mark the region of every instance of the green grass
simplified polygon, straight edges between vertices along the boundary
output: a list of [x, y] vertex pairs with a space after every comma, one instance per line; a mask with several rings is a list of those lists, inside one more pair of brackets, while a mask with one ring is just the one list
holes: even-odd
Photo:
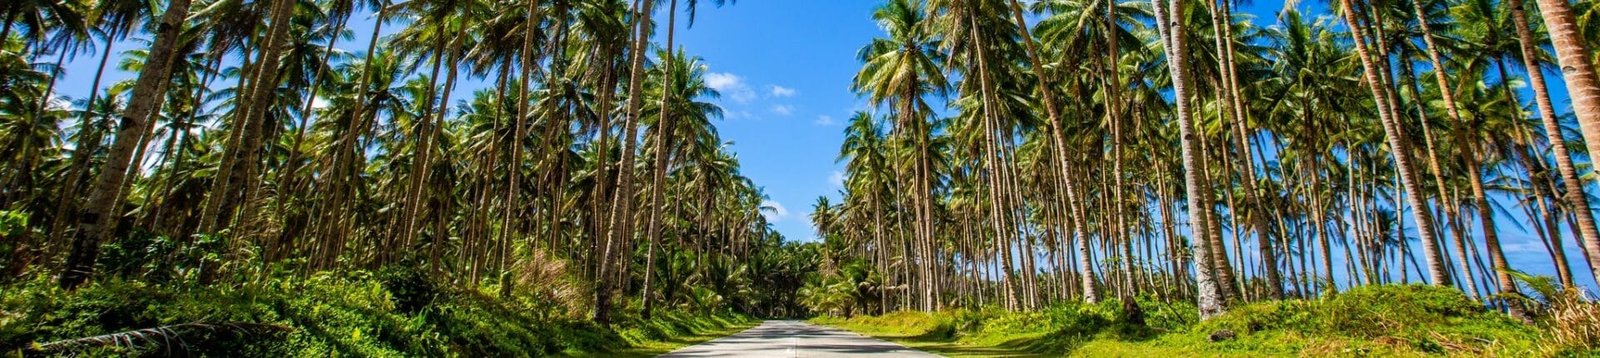
[[[1600, 356], [1600, 352], [1565, 347], [1548, 339], [1544, 331], [1553, 321], [1528, 325], [1484, 308], [1455, 291], [1433, 286], [1393, 286], [1362, 287], [1332, 297], [1255, 303], [1233, 307], [1224, 315], [1199, 323], [1193, 306], [1141, 300], [1146, 326], [1129, 325], [1119, 302], [1061, 305], [1034, 312], [1005, 312], [997, 309], [961, 310], [934, 313], [898, 312], [877, 317], [817, 318], [811, 322], [847, 329], [941, 355], [956, 357], [1025, 357], [1048, 356], [1113, 357], [1192, 356], [1225, 357], [1334, 356], [1503, 356], [1526, 357], [1569, 356]], [[1234, 333], [1236, 337], [1213, 342], [1211, 334], [1226, 330]]]
[[494, 356], [651, 356], [749, 327], [756, 321], [732, 312], [661, 312], [649, 321], [626, 309], [617, 312], [616, 323], [606, 327], [589, 322], [584, 311], [569, 311], [521, 294], [502, 299], [493, 288], [466, 289], [437, 286], [418, 276], [405, 273], [355, 272], [278, 280], [239, 286], [202, 286], [106, 280], [69, 292], [58, 289], [46, 278], [0, 287], [0, 356], [21, 355], [43, 343], [194, 322], [211, 323], [247, 323], [276, 329], [171, 332], [180, 342], [161, 336], [136, 336], [132, 345], [84, 347], [50, 354], [98, 356], [137, 356], [177, 354], [185, 356], [231, 356], [254, 357], [315, 356], [411, 357], [416, 356], [467, 357]]

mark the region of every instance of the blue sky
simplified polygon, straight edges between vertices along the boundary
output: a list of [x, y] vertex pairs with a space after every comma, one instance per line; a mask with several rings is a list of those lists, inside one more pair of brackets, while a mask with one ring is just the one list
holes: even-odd
[[687, 28], [684, 16], [680, 16], [676, 40], [688, 53], [702, 57], [709, 67], [708, 84], [723, 92], [720, 102], [727, 116], [716, 126], [738, 155], [745, 175], [764, 187], [778, 213], [768, 215], [776, 228], [791, 240], [809, 240], [815, 236], [807, 216], [817, 195], [837, 195], [840, 165], [834, 164], [846, 117], [867, 105], [848, 90], [850, 81], [860, 66], [855, 52], [880, 32], [869, 16], [879, 2], [863, 0], [745, 0], [723, 8], [706, 7], [699, 10], [694, 28]]
[[[770, 197], [769, 205], [778, 210], [768, 216], [774, 227], [790, 240], [810, 241], [816, 238], [807, 216], [816, 197], [826, 195], [837, 199], [842, 166], [835, 162], [845, 120], [855, 111], [868, 109], [866, 103], [848, 90], [850, 82], [860, 65], [855, 56], [858, 49], [881, 32], [870, 17], [879, 0], [745, 0], [718, 9], [708, 5], [700, 10], [693, 28], [688, 28], [686, 16], [679, 16], [677, 44], [709, 65], [707, 82], [723, 94], [719, 102], [727, 116], [715, 124], [741, 161], [743, 174], [753, 179]], [[1499, 217], [1503, 243], [1513, 267], [1538, 274], [1554, 275], [1549, 258], [1536, 238], [1518, 229], [1521, 216]], [[97, 52], [69, 62], [59, 91], [76, 98], [87, 92], [96, 66]], [[349, 52], [363, 52], [373, 21], [365, 15], [356, 15], [350, 26], [356, 38], [338, 45]], [[1252, 15], [1257, 24], [1275, 23], [1275, 15], [1282, 7], [1282, 2], [1252, 2], [1244, 7], [1241, 15]], [[1593, 282], [1568, 231], [1566, 243], [1578, 282]], [[453, 96], [457, 100], [486, 85], [480, 81], [466, 81]], [[1323, 1], [1300, 2], [1313, 14], [1324, 13]], [[107, 76], [107, 83], [129, 78], [131, 74], [111, 70]], [[1558, 112], [1570, 112], [1564, 93], [1557, 93]], [[118, 53], [140, 46], [132, 41], [117, 44], [114, 50]], [[1553, 89], [1563, 88], [1558, 74], [1547, 74]], [[391, 33], [401, 25], [387, 25], [384, 32]], [[658, 21], [665, 25], [665, 13], [658, 13]]]

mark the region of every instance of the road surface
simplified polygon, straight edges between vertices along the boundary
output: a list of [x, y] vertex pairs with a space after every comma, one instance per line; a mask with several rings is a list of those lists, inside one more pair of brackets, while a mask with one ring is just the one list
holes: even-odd
[[671, 352], [661, 357], [878, 357], [937, 357], [930, 354], [912, 350], [900, 345], [837, 329], [819, 326], [797, 321], [767, 321], [758, 326], [742, 332]]

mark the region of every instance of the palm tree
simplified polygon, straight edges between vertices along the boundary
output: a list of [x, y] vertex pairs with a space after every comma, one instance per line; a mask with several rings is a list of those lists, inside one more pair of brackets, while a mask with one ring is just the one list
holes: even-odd
[[[1192, 216], [1205, 216], [1204, 212], [1211, 210], [1204, 198], [1209, 190], [1199, 169], [1199, 149], [1189, 103], [1187, 59], [1188, 51], [1184, 21], [1178, 13], [1182, 3], [1176, 0], [1164, 4], [1158, 0], [1152, 1], [1163, 50], [1170, 57], [1167, 62], [1175, 92], [1180, 143], [1189, 211]], [[1197, 300], [1201, 319], [1210, 318], [1223, 312], [1217, 283], [1212, 277], [1214, 266], [1206, 258], [1211, 256], [1212, 248], [1198, 237], [1209, 230], [1207, 220], [1191, 218], [1191, 231], [1193, 235], [1191, 248], [1196, 258], [1196, 282], [1198, 286]]]
[[638, 135], [638, 124], [641, 113], [644, 64], [644, 55], [651, 36], [655, 1], [642, 1], [633, 12], [636, 16], [632, 44], [629, 50], [629, 82], [623, 134], [619, 139], [623, 143], [621, 159], [618, 163], [618, 178], [605, 225], [605, 236], [603, 245], [597, 252], [600, 256], [596, 278], [594, 321], [604, 324], [610, 322], [611, 288], [607, 274], [614, 251], [623, 239], [624, 232], [631, 232], [631, 226], [635, 152], [635, 139]]
[[[848, 120], [844, 139], [839, 151], [839, 161], [847, 161], [845, 185], [853, 195], [845, 198], [847, 202], [854, 203], [853, 207], [871, 212], [867, 213], [854, 212], [851, 216], [856, 221], [869, 227], [871, 232], [870, 253], [878, 273], [887, 273], [890, 267], [884, 231], [887, 227], [883, 219], [888, 188], [891, 177], [886, 145], [877, 118], [865, 112], [857, 112]], [[880, 309], [887, 309], [887, 293], [878, 295]]]
[[[1600, 81], [1588, 57], [1593, 53], [1581, 37], [1580, 28], [1571, 5], [1568, 1], [1550, 0], [1538, 0], [1537, 5], [1542, 15], [1547, 30], [1558, 58], [1579, 124], [1580, 130], [1587, 145], [1591, 158], [1600, 158]], [[1600, 267], [1600, 242], [1590, 240], [1584, 244], [1592, 267]], [[1515, 11], [1521, 12], [1520, 1], [1513, 5]]]
[[1352, 0], [1341, 0], [1343, 15], [1354, 39], [1358, 57], [1363, 67], [1364, 77], [1375, 101], [1379, 118], [1387, 138], [1389, 149], [1403, 186], [1422, 245], [1430, 282], [1436, 285], [1451, 286], [1440, 251], [1437, 247], [1432, 214], [1426, 202], [1410, 153], [1409, 140], [1395, 116], [1394, 105], [1379, 74], [1389, 71], [1386, 66], [1380, 68], [1377, 57], [1369, 51], [1367, 29], [1364, 22], [1358, 20], [1358, 8]]
[[[1508, 0], [1518, 40], [1521, 59], [1533, 91], [1538, 112], [1543, 121], [1546, 139], [1556, 163], [1566, 194], [1560, 195], [1575, 219], [1579, 236], [1586, 245], [1591, 268], [1600, 267], [1600, 260], [1594, 259], [1600, 251], [1600, 230], [1597, 226], [1584, 189], [1584, 183], [1579, 177], [1567, 148], [1567, 144], [1552, 102], [1547, 84], [1540, 66], [1538, 46], [1526, 17], [1524, 3], [1520, 0]], [[1574, 109], [1580, 115], [1580, 128], [1587, 142], [1594, 140], [1592, 133], [1600, 123], [1600, 98], [1591, 98], [1589, 103], [1580, 103], [1576, 97], [1584, 92], [1574, 91]], [[1563, 64], [1575, 61], [1587, 68], [1592, 64], [1582, 57], [1581, 48], [1578, 57], [1563, 52], [1559, 46], [1557, 51]], [[1568, 82], [1581, 75], [1579, 67], [1564, 67]], [[1589, 96], [1600, 96], [1600, 89], [1595, 89], [1594, 76], [1591, 68]], [[1548, 19], [1552, 13], [1560, 8], [1544, 10]], [[1600, 269], [1595, 270], [1596, 283], [1600, 283]], [[1509, 278], [1501, 277], [1502, 284], [1509, 282]], [[1584, 110], [1590, 113], [1588, 118], [1583, 117]], [[1540, 8], [1551, 6], [1540, 2]], [[1592, 161], [1596, 152], [1590, 149]], [[1576, 84], [1569, 82], [1569, 91]], [[1564, 1], [1557, 6], [1567, 6]], [[1567, 47], [1567, 51], [1575, 50]]]
[[[652, 126], [654, 134], [655, 176], [651, 197], [652, 217], [649, 230], [650, 240], [647, 244], [646, 267], [653, 267], [656, 248], [660, 243], [662, 212], [667, 211], [660, 207], [666, 182], [665, 177], [671, 165], [669, 158], [676, 157], [682, 162], [687, 155], [671, 155], [676, 147], [689, 147], [702, 139], [714, 138], [714, 132], [708, 132], [710, 119], [721, 117], [722, 110], [713, 104], [698, 100], [719, 98], [720, 94], [708, 86], [705, 79], [707, 68], [700, 60], [680, 51], [673, 53], [658, 53], [658, 58], [667, 59], [662, 62], [665, 67], [652, 68], [653, 92], [658, 93], [665, 100], [654, 105], [658, 114]], [[646, 271], [643, 288], [644, 315], [648, 317], [654, 305], [651, 296], [651, 274]], [[714, 153], [716, 147], [708, 148], [701, 147], [699, 154]], [[685, 139], [688, 143], [674, 144], [674, 139]]]
[[133, 99], [126, 109], [104, 163], [92, 186], [83, 212], [77, 215], [80, 225], [72, 240], [71, 248], [59, 281], [63, 288], [72, 289], [82, 284], [92, 275], [100, 244], [111, 236], [113, 227], [122, 215], [120, 193], [129, 165], [141, 161], [133, 153], [154, 117], [166, 86], [169, 66], [177, 54], [175, 47], [189, 12], [190, 0], [172, 0], [161, 17], [161, 21], [150, 49], [146, 64], [140, 71], [131, 95]]
[[[911, 148], [913, 177], [912, 198], [915, 208], [914, 233], [926, 256], [928, 247], [933, 241], [933, 192], [932, 127], [925, 119], [934, 112], [924, 97], [930, 94], [946, 96], [948, 92], [947, 78], [938, 64], [945, 60], [938, 50], [939, 42], [926, 16], [926, 11], [921, 2], [906, 0], [892, 0], [877, 9], [872, 16], [887, 33], [888, 38], [875, 39], [859, 51], [858, 56], [865, 64], [852, 83], [853, 90], [868, 97], [869, 102], [876, 106], [892, 108], [896, 118], [893, 131], [913, 143]], [[923, 307], [935, 309], [937, 295], [930, 275], [923, 271]]]

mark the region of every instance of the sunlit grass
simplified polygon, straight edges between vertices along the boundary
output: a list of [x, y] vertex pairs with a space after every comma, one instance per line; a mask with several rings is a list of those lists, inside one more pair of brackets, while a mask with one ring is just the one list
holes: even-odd
[[[837, 327], [900, 343], [913, 348], [951, 357], [1156, 357], [1181, 356], [1232, 357], [1347, 356], [1415, 357], [1425, 356], [1500, 357], [1594, 356], [1600, 353], [1550, 339], [1548, 329], [1558, 323], [1546, 320], [1533, 325], [1523, 324], [1499, 312], [1488, 310], [1455, 291], [1431, 286], [1395, 286], [1362, 287], [1336, 296], [1315, 299], [1260, 302], [1236, 306], [1224, 315], [1199, 323], [1190, 305], [1142, 301], [1147, 326], [1136, 326], [1125, 323], [1122, 310], [1115, 301], [1098, 304], [1068, 304], [1034, 312], [1006, 312], [996, 309], [947, 311], [935, 313], [897, 312], [878, 317], [818, 318], [811, 322]], [[1231, 332], [1234, 337], [1213, 339], [1213, 333]]]

